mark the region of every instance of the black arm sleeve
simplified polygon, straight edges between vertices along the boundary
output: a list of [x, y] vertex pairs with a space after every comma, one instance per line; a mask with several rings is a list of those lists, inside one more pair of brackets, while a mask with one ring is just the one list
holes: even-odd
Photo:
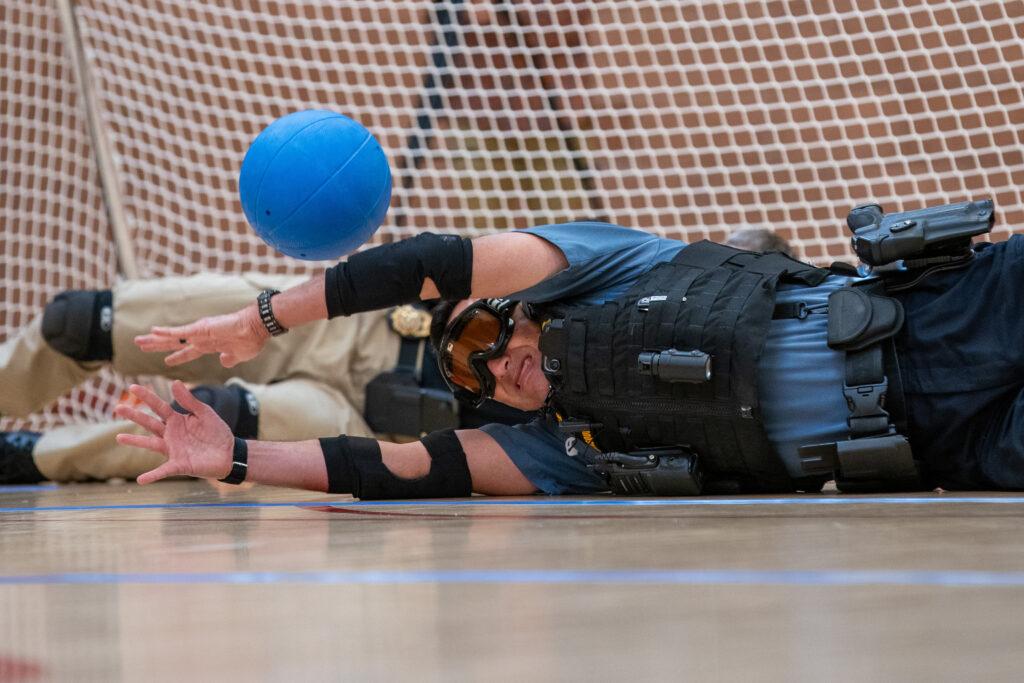
[[358, 498], [366, 500], [465, 497], [472, 494], [472, 480], [466, 455], [454, 429], [435, 431], [421, 440], [431, 460], [427, 475], [413, 479], [405, 479], [395, 476], [383, 463], [379, 441], [368, 438], [343, 436], [319, 439], [328, 475], [327, 493], [349, 493]]
[[412, 238], [376, 247], [356, 254], [326, 271], [325, 293], [329, 318], [385, 308], [418, 300], [424, 280], [429, 277], [437, 286], [443, 299], [461, 299], [469, 296], [472, 276], [472, 241], [458, 236], [424, 233]]
[[355, 474], [350, 454], [351, 449], [349, 443], [348, 437], [343, 435], [336, 437], [318, 439], [324, 456], [328, 480], [327, 493], [352, 493], [355, 486]]

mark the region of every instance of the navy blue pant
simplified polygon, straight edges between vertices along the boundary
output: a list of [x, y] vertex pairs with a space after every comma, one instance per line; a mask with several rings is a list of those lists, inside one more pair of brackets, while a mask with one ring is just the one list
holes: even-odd
[[1024, 278], [1024, 236], [1013, 236], [1009, 241], [985, 246], [967, 269], [933, 275], [914, 290], [899, 294], [908, 318], [896, 341], [905, 393], [909, 435], [915, 456], [924, 461], [928, 482], [948, 488], [971, 488], [1024, 489]]

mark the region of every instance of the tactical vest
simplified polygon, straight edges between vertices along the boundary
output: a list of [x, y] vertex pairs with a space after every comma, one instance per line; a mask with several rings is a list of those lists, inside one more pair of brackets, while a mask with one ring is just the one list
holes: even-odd
[[[758, 388], [758, 366], [773, 314], [777, 284], [787, 281], [816, 287], [829, 273], [778, 253], [758, 254], [703, 241], [684, 248], [673, 260], [656, 265], [619, 298], [601, 305], [547, 308], [541, 311], [540, 349], [544, 357], [544, 370], [553, 388], [552, 407], [564, 422], [602, 451], [631, 451], [665, 445], [686, 445], [701, 457], [708, 491], [768, 492], [793, 490], [798, 484], [792, 480], [765, 434]], [[666, 381], [653, 375], [649, 360], [670, 349], [688, 363], [687, 352], [696, 351], [710, 356], [710, 379], [699, 373], [686, 381]]]

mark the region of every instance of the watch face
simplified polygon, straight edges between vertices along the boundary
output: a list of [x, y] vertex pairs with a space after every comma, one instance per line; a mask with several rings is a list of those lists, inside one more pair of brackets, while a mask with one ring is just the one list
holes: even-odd
[[393, 330], [402, 337], [416, 339], [421, 339], [429, 336], [431, 317], [427, 311], [410, 304], [406, 304], [396, 307], [390, 314], [390, 322]]

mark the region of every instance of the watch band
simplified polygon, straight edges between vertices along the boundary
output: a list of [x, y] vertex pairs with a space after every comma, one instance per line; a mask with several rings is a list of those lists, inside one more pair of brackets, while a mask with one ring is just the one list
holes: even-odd
[[278, 336], [286, 333], [288, 329], [282, 326], [274, 315], [271, 304], [271, 298], [275, 295], [281, 292], [275, 289], [267, 289], [260, 292], [257, 298], [258, 311], [262, 322], [269, 333], [273, 336]]
[[233, 484], [239, 484], [245, 481], [248, 469], [248, 457], [247, 442], [243, 439], [235, 437], [232, 456], [232, 468], [227, 476], [219, 480], [224, 483]]

